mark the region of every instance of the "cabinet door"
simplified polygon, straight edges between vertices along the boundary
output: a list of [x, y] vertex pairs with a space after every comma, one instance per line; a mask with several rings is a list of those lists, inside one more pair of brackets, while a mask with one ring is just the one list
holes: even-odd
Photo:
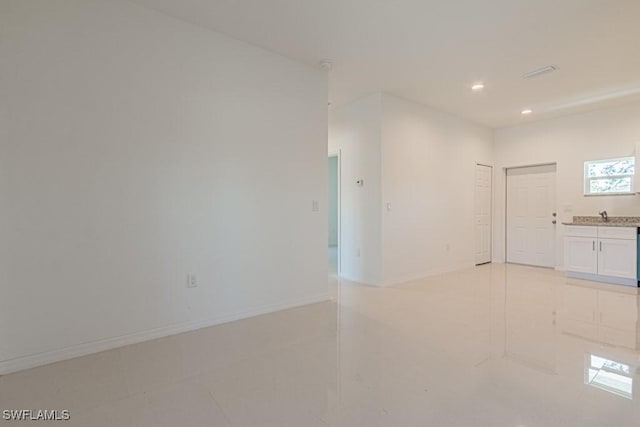
[[586, 237], [565, 237], [565, 268], [567, 271], [584, 273], [597, 274], [598, 270], [598, 263], [597, 240], [598, 239]]
[[636, 268], [636, 240], [607, 239], [598, 239], [598, 274], [608, 276], [624, 278], [636, 278], [637, 273]]

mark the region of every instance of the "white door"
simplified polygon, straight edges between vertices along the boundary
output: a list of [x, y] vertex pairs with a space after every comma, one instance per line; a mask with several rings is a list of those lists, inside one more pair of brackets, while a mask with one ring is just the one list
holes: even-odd
[[576, 237], [570, 236], [565, 238], [564, 242], [565, 250], [565, 268], [567, 271], [593, 274], [597, 274], [598, 266], [597, 237]]
[[475, 264], [481, 264], [491, 262], [491, 241], [492, 237], [491, 226], [492, 180], [492, 167], [476, 164], [475, 184]]
[[556, 227], [555, 188], [555, 165], [538, 166], [507, 169], [507, 262], [547, 267], [555, 267], [555, 231]]
[[603, 238], [598, 240], [598, 274], [600, 275], [632, 279], [636, 277], [636, 251], [637, 249], [635, 240], [624, 240]]

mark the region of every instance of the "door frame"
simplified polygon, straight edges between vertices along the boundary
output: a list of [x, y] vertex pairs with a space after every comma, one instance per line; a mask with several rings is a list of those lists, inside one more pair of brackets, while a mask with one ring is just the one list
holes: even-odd
[[[329, 151], [327, 157], [328, 160], [333, 157], [337, 157], [337, 256], [337, 275], [339, 276], [341, 273], [341, 253], [342, 249], [341, 218], [341, 159], [341, 149], [336, 149], [338, 150]], [[327, 196], [328, 199], [328, 193]]]
[[[532, 167], [545, 166], [555, 166], [556, 170], [556, 180], [554, 184], [556, 187], [556, 210], [557, 208], [557, 161], [546, 162], [508, 166], [503, 167], [504, 187], [504, 225], [504, 263], [509, 263], [508, 256], [508, 207], [508, 192], [507, 190], [508, 170]], [[554, 256], [555, 254], [554, 266], [548, 268], [556, 269], [558, 249], [557, 244], [557, 227], [554, 236]]]
[[[474, 200], [477, 195], [475, 191], [475, 173], [477, 166], [489, 167], [491, 170], [490, 200], [490, 207], [489, 242], [489, 249], [490, 259], [487, 263], [493, 263], [493, 239], [494, 211], [493, 207], [494, 199], [493, 201], [494, 175], [494, 166], [487, 163], [481, 162], [476, 161], [474, 171]], [[474, 228], [475, 226], [475, 204], [474, 206]], [[481, 264], [475, 264], [478, 265], [483, 265]]]

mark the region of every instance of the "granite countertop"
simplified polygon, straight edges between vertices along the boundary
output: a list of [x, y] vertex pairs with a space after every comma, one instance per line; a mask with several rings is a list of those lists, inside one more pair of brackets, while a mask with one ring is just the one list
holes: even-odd
[[606, 223], [600, 216], [574, 216], [572, 222], [563, 222], [562, 225], [577, 226], [597, 226], [620, 227], [640, 227], [640, 217], [609, 217]]

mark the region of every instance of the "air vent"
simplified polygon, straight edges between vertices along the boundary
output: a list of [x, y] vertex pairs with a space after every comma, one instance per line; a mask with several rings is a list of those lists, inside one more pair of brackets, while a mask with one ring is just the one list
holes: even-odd
[[534, 70], [524, 74], [523, 77], [525, 79], [530, 79], [542, 76], [543, 75], [551, 73], [557, 70], [557, 67], [553, 66], [547, 66], [542, 68]]

